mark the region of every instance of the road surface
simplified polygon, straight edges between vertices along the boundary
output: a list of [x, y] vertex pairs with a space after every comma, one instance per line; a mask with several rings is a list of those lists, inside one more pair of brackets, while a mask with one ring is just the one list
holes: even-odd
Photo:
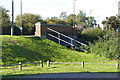
[[118, 73], [50, 73], [46, 74], [40, 74], [28, 76], [21, 76], [17, 78], [118, 78]]

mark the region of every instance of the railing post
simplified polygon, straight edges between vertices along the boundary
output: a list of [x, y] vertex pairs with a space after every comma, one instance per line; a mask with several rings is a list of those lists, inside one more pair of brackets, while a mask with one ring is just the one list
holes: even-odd
[[44, 62], [40, 61], [40, 67], [43, 67], [43, 63]]
[[116, 69], [120, 68], [119, 67], [119, 63], [116, 63]]
[[22, 70], [22, 64], [23, 63], [19, 62], [19, 70]]
[[45, 28], [45, 35], [47, 39], [47, 25]]
[[71, 38], [71, 49], [73, 49], [73, 40]]
[[59, 39], [59, 45], [60, 43], [60, 33], [58, 33], [58, 39], [59, 37], [58, 41]]
[[47, 61], [47, 67], [50, 67], [50, 61]]
[[84, 67], [84, 61], [81, 62], [81, 67]]

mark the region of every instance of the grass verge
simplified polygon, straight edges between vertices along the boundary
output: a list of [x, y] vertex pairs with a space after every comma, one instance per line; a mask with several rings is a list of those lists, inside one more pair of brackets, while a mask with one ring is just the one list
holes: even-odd
[[10, 68], [11, 67], [7, 68], [3, 68], [2, 73], [3, 78], [13, 78], [21, 76], [28, 76], [38, 74], [53, 73], [74, 73], [89, 72], [96, 73], [100, 72], [99, 73], [107, 72], [111, 73], [109, 72], [118, 72], [118, 69], [116, 69], [115, 65], [96, 65], [86, 64], [84, 68], [80, 67], [82, 66], [77, 64], [72, 65], [68, 64], [53, 64], [49, 67], [48, 68], [45, 64], [43, 68], [39, 67], [39, 65], [33, 66], [27, 66], [23, 67], [23, 68], [22, 70], [18, 70], [18, 67], [17, 66], [13, 68], [14, 67]]
[[[84, 61], [86, 63], [107, 63], [114, 64], [118, 61], [107, 59], [108, 58], [98, 56], [94, 54], [90, 54], [82, 52], [78, 52], [73, 50], [71, 50], [67, 48], [57, 44], [49, 40], [42, 38], [37, 38], [18, 36], [14, 36], [2, 35], [2, 65], [17, 64], [20, 62], [25, 63], [34, 62], [42, 60], [44, 62], [48, 61], [59, 62], [80, 62]], [[1, 68], [1, 70], [4, 78], [5, 77], [12, 77], [23, 75], [37, 74], [50, 73], [70, 72], [116, 72], [119, 70], [115, 69], [115, 66], [99, 65], [85, 65], [85, 68], [81, 68], [80, 65], [76, 65], [76, 67], [72, 65], [53, 65], [49, 68], [45, 67], [45, 66], [42, 68], [30, 65], [31, 66], [24, 67], [23, 70], [20, 71], [18, 70], [18, 66], [10, 67], [5, 67]], [[104, 66], [106, 67], [103, 67]]]

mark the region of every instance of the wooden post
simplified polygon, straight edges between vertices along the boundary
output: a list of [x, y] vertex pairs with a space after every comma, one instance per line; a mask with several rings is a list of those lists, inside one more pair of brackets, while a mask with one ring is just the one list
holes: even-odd
[[19, 62], [19, 70], [22, 70], [22, 64], [23, 63]]
[[84, 67], [84, 61], [81, 62], [81, 67]]
[[119, 67], [119, 63], [116, 63], [116, 69], [120, 68]]
[[43, 63], [44, 62], [40, 61], [40, 67], [43, 67]]
[[50, 61], [47, 61], [47, 67], [50, 67]]

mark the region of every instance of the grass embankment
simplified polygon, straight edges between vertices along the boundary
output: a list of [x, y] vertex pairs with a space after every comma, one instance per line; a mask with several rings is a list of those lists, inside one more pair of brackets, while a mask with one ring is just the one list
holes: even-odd
[[67, 62], [79, 62], [84, 61], [90, 63], [110, 63], [108, 62], [112, 63], [109, 60], [103, 57], [100, 57], [93, 54], [89, 54], [81, 52], [76, 52], [78, 51], [71, 50], [67, 48], [57, 44], [49, 40], [42, 38], [25, 37], [17, 36], [12, 36], [14, 37], [8, 36], [2, 36], [2, 63], [3, 65], [16, 64], [21, 61], [23, 63], [29, 62], [33, 62], [42, 60], [45, 61], [50, 60], [50, 61]]
[[[49, 40], [42, 38], [37, 38], [18, 36], [14, 36], [12, 37], [7, 35], [3, 35], [5, 36], [2, 36], [2, 65], [17, 64], [21, 61], [23, 63], [40, 61], [41, 60], [45, 62], [49, 60], [51, 61], [58, 62], [78, 62], [85, 61], [87, 63], [111, 63], [115, 64], [117, 62], [107, 59], [106, 58], [97, 56], [98, 55], [83, 53], [84, 52], [79, 52], [72, 50], [71, 50], [67, 48], [57, 44]], [[90, 66], [90, 64], [87, 68], [87, 65], [84, 69], [79, 66], [81, 65], [77, 65], [80, 67], [72, 67], [69, 65], [60, 65], [55, 68], [56, 66], [55, 64], [55, 67], [47, 68], [48, 67], [40, 68], [36, 68], [31, 66], [30, 68], [28, 67], [27, 69], [26, 67], [21, 71], [18, 70], [18, 67], [10, 68], [2, 68], [3, 70], [3, 76], [16, 75], [27, 75], [28, 73], [31, 74], [47, 73], [62, 72], [89, 72], [93, 71], [100, 72], [110, 72], [117, 71], [117, 69], [115, 69], [115, 66], [107, 66], [103, 67], [99, 66], [96, 68]], [[93, 65], [91, 66], [95, 66], [97, 65]]]

